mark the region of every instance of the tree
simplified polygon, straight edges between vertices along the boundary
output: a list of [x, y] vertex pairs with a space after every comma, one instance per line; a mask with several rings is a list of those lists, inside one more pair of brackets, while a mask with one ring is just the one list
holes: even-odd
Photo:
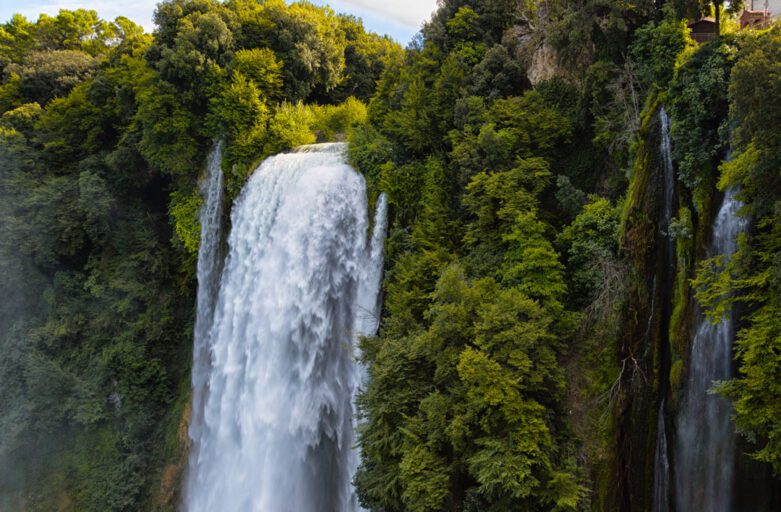
[[277, 59], [273, 51], [267, 48], [256, 48], [252, 49], [241, 49], [235, 53], [231, 62], [231, 68], [253, 82], [262, 96], [268, 100], [275, 100], [281, 97], [283, 85], [282, 76], [283, 63]]
[[283, 68], [284, 89], [286, 98], [291, 101], [304, 101], [317, 91], [324, 95], [336, 88], [343, 78], [345, 63], [345, 35], [340, 25], [339, 19], [330, 8], [318, 7], [309, 3], [295, 3], [289, 6], [280, 0], [273, 0], [262, 3], [263, 16], [272, 22], [274, 29], [268, 36], [270, 46], [285, 64]]
[[[373, 428], [362, 430], [361, 443], [367, 460], [359, 477], [359, 485], [373, 482], [366, 502], [390, 510], [435, 511], [450, 507], [470, 507], [474, 510], [575, 510], [583, 491], [555, 454], [553, 427], [546, 417], [546, 407], [557, 400], [563, 383], [556, 355], [559, 346], [552, 329], [552, 313], [516, 288], [504, 288], [491, 278], [469, 281], [457, 264], [444, 269], [437, 283], [428, 315], [429, 327], [406, 338], [386, 339], [382, 345], [366, 339], [364, 352], [371, 362], [369, 387], [361, 400]], [[573, 485], [553, 485], [554, 480], [566, 480]]]
[[749, 305], [736, 339], [737, 377], [720, 388], [734, 400], [736, 425], [754, 447], [753, 457], [770, 465], [775, 475], [781, 475], [781, 420], [781, 366], [778, 356], [781, 346], [781, 282], [778, 278], [781, 273], [781, 202], [778, 192], [781, 188], [781, 177], [778, 172], [781, 161], [781, 141], [778, 117], [781, 112], [781, 104], [775, 94], [781, 87], [781, 31], [776, 27], [767, 32], [746, 34], [730, 78], [730, 96], [732, 100], [731, 120], [737, 127], [733, 141], [736, 152], [732, 160], [722, 165], [720, 188], [740, 187], [739, 197], [746, 204], [741, 213], [752, 217], [754, 226], [749, 235], [743, 235], [739, 241], [737, 253], [729, 260], [719, 256], [701, 263], [696, 280], [698, 300], [706, 307], [715, 322], [731, 311], [735, 301]]
[[43, 105], [53, 98], [59, 96], [65, 96], [73, 87], [93, 74], [98, 65], [98, 61], [86, 53], [78, 50], [48, 50], [27, 54], [23, 64], [12, 64], [7, 67], [8, 72], [18, 77], [18, 91], [26, 101], [34, 101]]
[[724, 10], [724, 0], [712, 0], [706, 3], [711, 4], [715, 19], [716, 30], [716, 34], [720, 36], [721, 16], [722, 12], [725, 12], [729, 14], [735, 14], [739, 12], [744, 8], [745, 0], [729, 0], [728, 7]]

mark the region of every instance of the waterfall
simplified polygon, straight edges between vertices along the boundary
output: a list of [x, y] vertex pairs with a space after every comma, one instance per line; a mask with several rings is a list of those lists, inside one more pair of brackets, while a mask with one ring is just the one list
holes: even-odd
[[[192, 405], [190, 439], [197, 439], [200, 435], [199, 430], [203, 424], [203, 412], [206, 383], [209, 373], [210, 363], [208, 351], [208, 335], [212, 323], [221, 267], [219, 254], [220, 250], [222, 206], [222, 182], [223, 178], [221, 166], [223, 145], [221, 141], [216, 143], [207, 161], [206, 175], [200, 184], [201, 195], [204, 201], [199, 217], [201, 229], [197, 265], [197, 278], [198, 282], [196, 316], [194, 332], [192, 379]], [[190, 459], [197, 456], [197, 444], [190, 451]]]
[[[733, 426], [731, 422], [731, 404], [727, 399], [708, 392], [716, 382], [729, 379], [732, 375], [732, 344], [734, 337], [734, 327], [730, 317], [725, 317], [715, 325], [701, 313], [691, 348], [689, 375], [677, 423], [675, 480], [676, 484], [676, 509], [680, 511], [695, 510], [710, 512], [729, 512], [733, 510], [733, 489], [736, 445]], [[731, 256], [736, 250], [736, 241], [739, 233], [745, 230], [747, 221], [736, 214], [742, 205], [735, 197], [736, 190], [728, 190], [713, 225], [712, 255]]]
[[669, 503], [670, 500], [669, 491], [670, 469], [668, 455], [668, 444], [666, 431], [664, 407], [665, 401], [663, 398], [658, 410], [657, 423], [657, 437], [655, 449], [653, 506], [654, 512], [666, 512], [670, 510]]
[[385, 194], [381, 194], [378, 199], [374, 221], [373, 235], [368, 248], [368, 263], [362, 270], [362, 276], [358, 291], [358, 297], [356, 309], [356, 332], [362, 336], [374, 335], [379, 327], [380, 289], [384, 257], [384, 243], [387, 226], [387, 199]]
[[344, 144], [319, 144], [269, 158], [253, 174], [233, 207], [228, 250], [208, 338], [208, 372], [201, 424], [191, 426], [193, 449], [185, 491], [185, 509], [190, 512], [248, 512], [252, 511], [353, 512], [359, 509], [351, 481], [357, 467], [354, 433], [353, 399], [365, 373], [355, 359], [355, 339], [376, 332], [385, 223], [385, 197], [379, 198], [373, 236], [369, 238], [365, 180], [344, 162]]
[[[373, 234], [368, 249], [367, 264], [363, 266], [363, 272], [359, 283], [357, 299], [355, 303], [355, 338], [374, 335], [378, 330], [381, 310], [380, 295], [384, 256], [384, 244], [387, 227], [387, 199], [384, 193], [379, 196], [373, 225]], [[354, 370], [353, 387], [353, 405], [359, 391], [363, 390], [367, 377], [366, 368], [361, 364], [357, 364]], [[360, 464], [360, 454], [357, 445], [352, 452], [350, 482], [354, 480]], [[358, 422], [354, 415], [353, 420], [353, 428], [357, 430]], [[350, 510], [355, 510], [359, 508], [355, 504]]]
[[670, 132], [670, 120], [663, 106], [659, 112], [661, 132], [660, 152], [662, 157], [663, 183], [663, 200], [662, 217], [660, 225], [665, 241], [663, 264], [664, 282], [660, 345], [660, 359], [659, 392], [660, 400], [657, 419], [657, 436], [655, 446], [654, 475], [652, 503], [653, 512], [667, 512], [670, 508], [670, 478], [669, 451], [666, 428], [665, 407], [669, 375], [669, 332], [671, 312], [672, 286], [675, 269], [675, 242], [672, 237], [670, 231], [673, 216], [675, 180]]

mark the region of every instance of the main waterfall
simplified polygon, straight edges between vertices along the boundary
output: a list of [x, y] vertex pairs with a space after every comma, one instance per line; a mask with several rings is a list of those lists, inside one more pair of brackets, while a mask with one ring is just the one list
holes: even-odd
[[[715, 383], [732, 377], [732, 344], [734, 337], [734, 329], [731, 317], [725, 317], [715, 325], [701, 314], [691, 349], [690, 368], [683, 401], [677, 424], [676, 461], [676, 510], [685, 511], [729, 512], [733, 510], [733, 499], [735, 452], [735, 436], [731, 418], [731, 404], [727, 399], [708, 393]], [[742, 205], [735, 197], [735, 190], [728, 190], [714, 224], [711, 252], [715, 255], [731, 256], [736, 250], [737, 235], [746, 229], [746, 220], [736, 214]]]
[[385, 222], [385, 199], [379, 198], [373, 236], [369, 240], [365, 180], [344, 162], [344, 144], [320, 144], [268, 158], [252, 176], [234, 205], [228, 250], [211, 325], [205, 340], [206, 359], [195, 356], [194, 387], [200, 370], [204, 376], [202, 415], [194, 414], [190, 430], [192, 449], [185, 491], [185, 509], [190, 512], [351, 512], [359, 509], [351, 483], [357, 464], [354, 435], [353, 396], [363, 377], [354, 348], [356, 337], [376, 332]]

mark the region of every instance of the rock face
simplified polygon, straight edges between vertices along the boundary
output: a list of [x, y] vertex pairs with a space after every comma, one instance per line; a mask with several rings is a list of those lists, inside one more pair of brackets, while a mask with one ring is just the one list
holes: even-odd
[[531, 62], [527, 71], [527, 76], [531, 84], [535, 86], [539, 83], [551, 79], [558, 74], [558, 67], [556, 63], [556, 57], [554, 49], [548, 43], [541, 43], [532, 54]]

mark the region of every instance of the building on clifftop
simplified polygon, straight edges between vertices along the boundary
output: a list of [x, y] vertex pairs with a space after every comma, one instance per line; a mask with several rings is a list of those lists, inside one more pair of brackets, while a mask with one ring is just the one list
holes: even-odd
[[711, 17], [704, 17], [696, 21], [689, 23], [688, 27], [691, 33], [691, 37], [699, 44], [715, 39], [716, 35], [716, 26], [715, 19]]

